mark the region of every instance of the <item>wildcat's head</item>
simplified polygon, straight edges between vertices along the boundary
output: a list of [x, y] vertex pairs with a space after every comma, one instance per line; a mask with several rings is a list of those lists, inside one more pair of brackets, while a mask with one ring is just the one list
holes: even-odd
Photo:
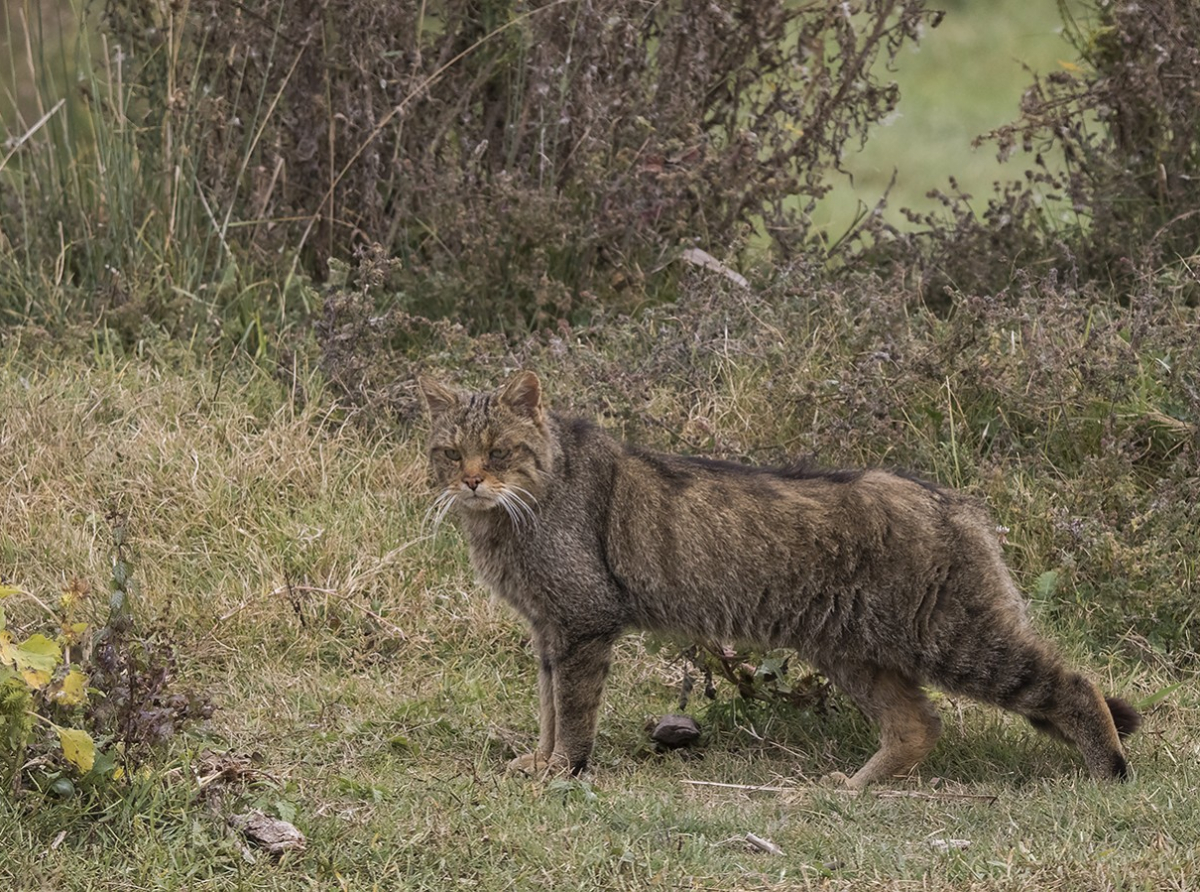
[[429, 449], [431, 476], [440, 491], [432, 509], [437, 523], [452, 506], [463, 512], [504, 511], [516, 526], [535, 521], [537, 501], [544, 490], [544, 476], [553, 465], [553, 442], [547, 427], [539, 380], [532, 372], [520, 372], [496, 391], [471, 393], [452, 389], [424, 376], [417, 381], [432, 421]]

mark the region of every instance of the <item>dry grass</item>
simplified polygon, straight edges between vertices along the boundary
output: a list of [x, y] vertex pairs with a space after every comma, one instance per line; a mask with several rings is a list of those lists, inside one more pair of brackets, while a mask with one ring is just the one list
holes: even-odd
[[[1196, 694], [1186, 687], [1156, 704], [1130, 751], [1138, 779], [1120, 788], [1091, 784], [1070, 752], [989, 709], [943, 698], [947, 734], [920, 778], [898, 787], [914, 795], [849, 797], [812, 779], [859, 763], [872, 749], [872, 729], [844, 702], [825, 715], [735, 707], [727, 690], [713, 707], [694, 701], [707, 735], [695, 757], [655, 754], [644, 735], [644, 718], [677, 708], [679, 667], [673, 647], [647, 649], [639, 636], [622, 644], [602, 719], [596, 771], [584, 782], [540, 784], [503, 777], [502, 764], [534, 739], [533, 668], [521, 623], [477, 587], [453, 529], [429, 539], [420, 425], [393, 424], [378, 413], [373, 425], [349, 423], [317, 375], [300, 367], [282, 375], [245, 360], [200, 359], [168, 341], [146, 342], [139, 357], [44, 355], [10, 337], [0, 371], [0, 574], [48, 598], [69, 576], [83, 576], [100, 588], [109, 571], [106, 514], [114, 504], [130, 515], [139, 622], [168, 629], [179, 649], [181, 678], [209, 693], [221, 707], [213, 719], [159, 755], [123, 791], [54, 803], [35, 792], [0, 802], [0, 877], [17, 889], [54, 888], [641, 888], [655, 883], [695, 889], [1178, 889], [1197, 867], [1188, 841], [1200, 826], [1189, 792], [1195, 785]], [[517, 361], [540, 365], [556, 398], [645, 440], [695, 451], [773, 456], [769, 443], [889, 460], [880, 445], [888, 431], [897, 454], [933, 459], [938, 473], [956, 467], [947, 436], [913, 420], [925, 385], [888, 376], [869, 360], [873, 327], [900, 338], [895, 318], [835, 312], [834, 294], [824, 294], [817, 313], [726, 297], [719, 312], [698, 293], [696, 305], [576, 336], [565, 358], [549, 342], [478, 355], [474, 378]], [[1104, 589], [1086, 565], [1035, 609], [1107, 687], [1138, 700], [1191, 675], [1187, 657], [1144, 638], [1142, 652], [1105, 637], [1109, 614], [1074, 600]], [[959, 406], [957, 456], [967, 484], [984, 493], [1008, 493], [1008, 517], [1053, 500], [1045, 482], [1009, 456], [994, 474], [979, 471], [978, 418]], [[244, 852], [223, 817], [251, 805], [292, 818], [310, 838], [307, 852], [278, 861]], [[1047, 525], [1029, 518], [1013, 560], [1026, 579], [1045, 569]], [[876, 419], [851, 397], [868, 386], [858, 376], [870, 375], [881, 401], [907, 395], [899, 427]], [[204, 750], [250, 766], [199, 789]], [[932, 351], [940, 325], [917, 313], [906, 331]], [[28, 601], [8, 605], [10, 626], [34, 628], [41, 610]], [[772, 840], [785, 854], [773, 856], [745, 848], [747, 831]], [[687, 780], [781, 787], [781, 792], [690, 785]], [[453, 342], [435, 364], [456, 368]], [[969, 840], [969, 847], [942, 849], [938, 840]]]

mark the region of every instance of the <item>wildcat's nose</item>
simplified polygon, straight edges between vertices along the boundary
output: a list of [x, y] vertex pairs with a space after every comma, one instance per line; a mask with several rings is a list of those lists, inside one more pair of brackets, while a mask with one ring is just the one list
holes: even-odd
[[483, 482], [483, 478], [480, 476], [473, 475], [463, 476], [463, 482], [467, 487], [473, 491], [475, 491], [479, 485]]

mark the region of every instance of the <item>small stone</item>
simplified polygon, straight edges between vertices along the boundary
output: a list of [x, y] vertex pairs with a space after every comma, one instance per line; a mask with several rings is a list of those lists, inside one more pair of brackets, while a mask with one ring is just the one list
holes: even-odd
[[674, 749], [687, 746], [695, 742], [699, 737], [701, 732], [698, 724], [691, 716], [681, 715], [667, 715], [662, 718], [650, 733], [651, 738], [663, 746]]
[[272, 855], [281, 855], [290, 851], [303, 851], [306, 845], [306, 838], [294, 825], [286, 821], [272, 818], [259, 811], [253, 811], [248, 813], [232, 816], [228, 822], [243, 834], [248, 841], [264, 849]]

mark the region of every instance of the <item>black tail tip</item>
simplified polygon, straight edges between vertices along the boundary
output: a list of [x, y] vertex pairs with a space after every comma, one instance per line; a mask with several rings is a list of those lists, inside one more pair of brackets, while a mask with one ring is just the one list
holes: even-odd
[[1106, 702], [1117, 730], [1119, 737], [1123, 739], [1135, 733], [1141, 725], [1143, 717], [1129, 704], [1120, 698], [1108, 697]]

